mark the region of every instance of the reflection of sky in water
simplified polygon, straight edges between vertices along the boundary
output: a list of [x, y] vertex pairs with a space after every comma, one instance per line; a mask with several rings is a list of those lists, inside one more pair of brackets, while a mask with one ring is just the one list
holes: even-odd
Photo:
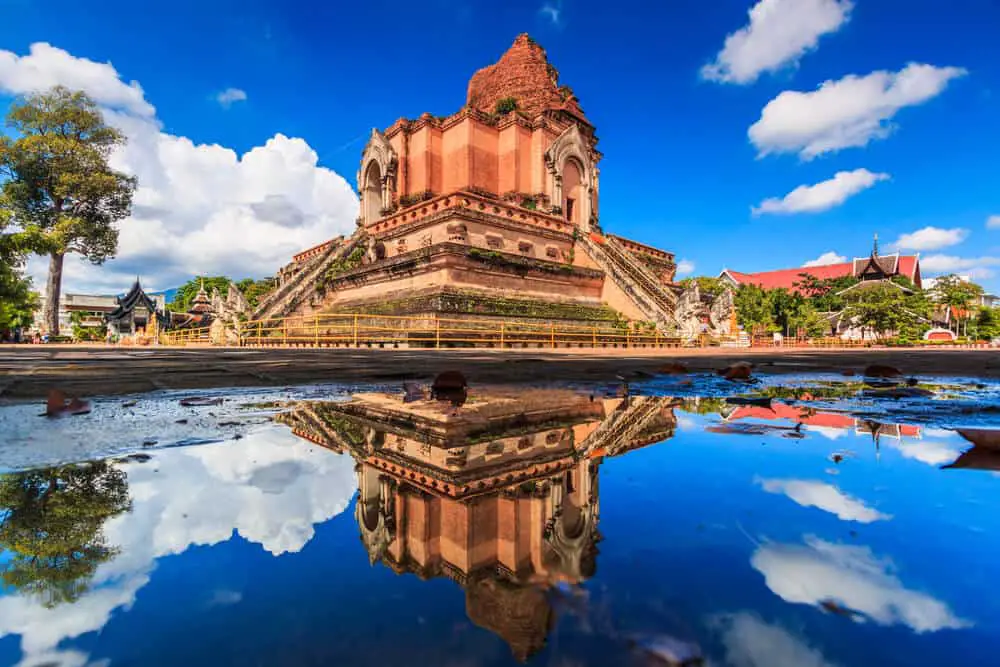
[[[919, 437], [882, 438], [877, 453], [870, 435], [826, 426], [808, 426], [800, 440], [780, 431], [749, 435], [705, 432], [721, 418], [677, 411], [677, 432], [673, 439], [606, 460], [600, 467], [600, 533], [596, 575], [555, 608], [561, 614], [545, 648], [531, 664], [578, 665], [622, 664], [636, 636], [697, 642], [715, 665], [739, 667], [823, 667], [861, 665], [991, 664], [1000, 648], [1000, 601], [990, 593], [1000, 571], [1000, 518], [993, 505], [1000, 479], [987, 471], [938, 469], [969, 447], [951, 430], [923, 427]], [[306, 443], [279, 427], [265, 426], [235, 442], [154, 450], [150, 462], [125, 464], [134, 510], [106, 523], [107, 542], [121, 546], [121, 554], [99, 567], [91, 588], [79, 601], [49, 609], [9, 589], [0, 596], [0, 663], [25, 665], [434, 664], [449, 666], [513, 664], [504, 641], [468, 621], [462, 589], [452, 581], [396, 575], [384, 565], [370, 566], [350, 506], [357, 487], [353, 459]]]

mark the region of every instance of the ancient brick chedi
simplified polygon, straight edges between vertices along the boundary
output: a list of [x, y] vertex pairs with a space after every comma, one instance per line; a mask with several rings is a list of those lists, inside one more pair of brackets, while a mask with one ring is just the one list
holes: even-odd
[[374, 129], [362, 154], [357, 177], [361, 208], [356, 232], [302, 252], [279, 273], [279, 288], [262, 303], [258, 317], [319, 312], [361, 312], [412, 316], [447, 313], [459, 317], [499, 316], [553, 320], [601, 321], [623, 318], [656, 323], [663, 331], [677, 329], [674, 313], [679, 290], [674, 283], [675, 260], [671, 253], [601, 231], [598, 136], [571, 89], [562, 85], [544, 50], [527, 35], [520, 35], [498, 62], [475, 73], [469, 83], [466, 105], [449, 117], [426, 113], [415, 119], [400, 118], [383, 131]]

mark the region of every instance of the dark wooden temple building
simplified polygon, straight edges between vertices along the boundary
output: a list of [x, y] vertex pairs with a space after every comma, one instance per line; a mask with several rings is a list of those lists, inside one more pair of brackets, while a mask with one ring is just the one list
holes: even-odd
[[151, 324], [157, 330], [168, 328], [170, 323], [170, 316], [163, 303], [145, 292], [138, 277], [131, 288], [124, 296], [116, 297], [116, 309], [106, 314], [105, 318], [110, 333], [115, 336], [132, 335], [137, 333], [150, 331]]

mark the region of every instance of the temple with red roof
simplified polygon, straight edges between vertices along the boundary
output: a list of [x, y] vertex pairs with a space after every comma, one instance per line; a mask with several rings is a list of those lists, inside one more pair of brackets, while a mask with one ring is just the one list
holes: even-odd
[[781, 288], [794, 292], [800, 292], [798, 284], [802, 282], [804, 274], [823, 280], [852, 277], [862, 281], [887, 280], [897, 276], [908, 278], [916, 287], [921, 288], [921, 278], [918, 255], [902, 255], [895, 253], [888, 255], [880, 255], [876, 236], [872, 252], [868, 257], [855, 258], [851, 261], [817, 266], [807, 266], [752, 273], [741, 272], [725, 268], [718, 277], [737, 287], [744, 285], [753, 285], [766, 289], [776, 289]]

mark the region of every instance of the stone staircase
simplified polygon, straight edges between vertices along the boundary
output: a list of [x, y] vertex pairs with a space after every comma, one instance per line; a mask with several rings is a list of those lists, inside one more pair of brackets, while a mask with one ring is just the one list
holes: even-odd
[[620, 407], [580, 444], [580, 451], [590, 452], [603, 448], [608, 456], [612, 456], [620, 449], [636, 438], [650, 422], [656, 418], [663, 406], [663, 402], [655, 397], [644, 397], [634, 396], [626, 399]]
[[310, 260], [303, 269], [293, 277], [266, 296], [259, 304], [252, 317], [253, 320], [285, 317], [309, 295], [314, 291], [316, 283], [333, 264], [346, 258], [357, 246], [361, 238], [355, 235], [338, 243], [334, 242], [324, 253]]
[[588, 234], [582, 234], [581, 244], [590, 256], [605, 272], [633, 301], [646, 318], [655, 323], [661, 330], [671, 330], [676, 327], [675, 311], [677, 303], [677, 296], [672, 290], [665, 286], [638, 260], [615, 239], [605, 236], [603, 244], [596, 243]]

